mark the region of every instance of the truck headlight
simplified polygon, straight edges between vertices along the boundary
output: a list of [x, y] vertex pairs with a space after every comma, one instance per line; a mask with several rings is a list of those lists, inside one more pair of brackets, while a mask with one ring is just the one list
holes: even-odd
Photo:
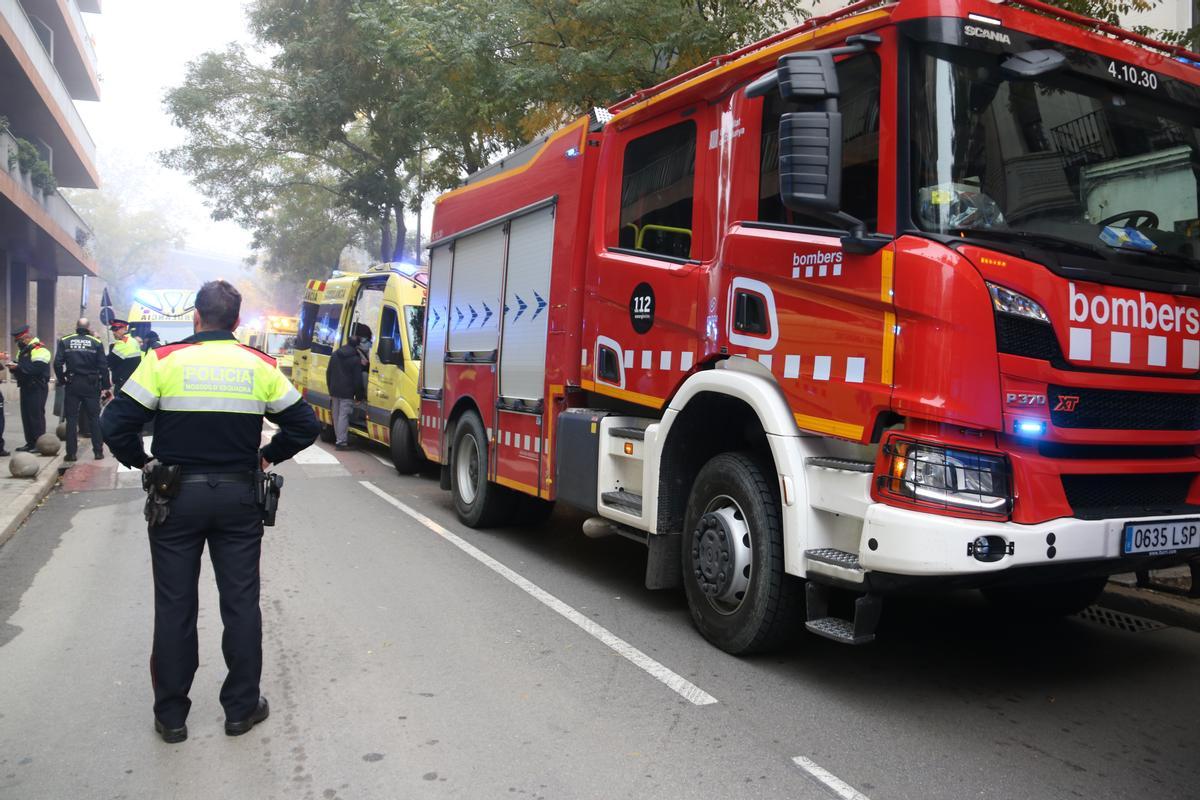
[[1042, 306], [1031, 298], [998, 285], [986, 282], [995, 311], [1031, 319], [1049, 324], [1050, 320]]
[[1007, 518], [1011, 509], [1011, 472], [1007, 458], [999, 454], [945, 447], [915, 440], [893, 438], [884, 445], [884, 473], [877, 477], [878, 494], [909, 504], [937, 509], [967, 512], [973, 515]]

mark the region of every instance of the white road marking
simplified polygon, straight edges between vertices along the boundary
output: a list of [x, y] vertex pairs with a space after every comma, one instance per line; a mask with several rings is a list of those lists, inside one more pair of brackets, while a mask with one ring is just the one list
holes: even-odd
[[867, 797], [840, 779], [811, 760], [802, 756], [791, 759], [794, 763], [812, 777], [831, 790], [842, 800], [870, 800]]
[[336, 457], [319, 446], [314, 444], [294, 456], [296, 463], [304, 465], [331, 464], [338, 464], [340, 463]]
[[394, 468], [394, 465], [392, 461], [381, 456], [373, 453], [372, 452], [371, 456], [385, 466], [390, 468]]
[[695, 705], [710, 705], [718, 702], [714, 697], [554, 596], [426, 516], [398, 500], [369, 481], [360, 481], [361, 485], [512, 583], [549, 608], [562, 616]]

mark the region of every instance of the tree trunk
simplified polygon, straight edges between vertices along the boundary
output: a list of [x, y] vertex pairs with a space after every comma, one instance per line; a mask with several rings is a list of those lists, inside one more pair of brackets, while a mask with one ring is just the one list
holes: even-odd
[[395, 252], [392, 260], [400, 262], [404, 260], [407, 253], [407, 228], [404, 216], [404, 210], [402, 205], [396, 209], [396, 229]]
[[393, 250], [391, 219], [391, 213], [390, 209], [386, 209], [381, 213], [379, 222], [381, 236], [380, 257], [381, 261], [385, 262], [389, 261]]

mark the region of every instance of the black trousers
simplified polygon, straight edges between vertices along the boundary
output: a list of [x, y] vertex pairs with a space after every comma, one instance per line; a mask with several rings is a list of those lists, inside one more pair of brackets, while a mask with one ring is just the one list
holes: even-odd
[[77, 439], [81, 411], [86, 420], [86, 433], [90, 434], [93, 450], [96, 455], [101, 455], [103, 451], [103, 441], [99, 421], [100, 410], [99, 381], [96, 377], [74, 376], [65, 388], [64, 407], [64, 415], [66, 419], [66, 452], [69, 457], [75, 457], [77, 453]]
[[32, 447], [40, 436], [46, 432], [45, 413], [45, 408], [48, 395], [48, 386], [36, 384], [19, 389], [21, 416], [26, 445]]
[[204, 546], [207, 541], [220, 598], [220, 612], [224, 627], [222, 648], [228, 672], [219, 696], [228, 720], [246, 720], [257, 706], [262, 666], [259, 562], [263, 527], [252, 484], [248, 483], [185, 483], [170, 504], [170, 513], [163, 525], [148, 528], [155, 589], [155, 623], [150, 669], [155, 698], [154, 716], [167, 727], [183, 726], [192, 704], [188, 696], [198, 664], [198, 579]]

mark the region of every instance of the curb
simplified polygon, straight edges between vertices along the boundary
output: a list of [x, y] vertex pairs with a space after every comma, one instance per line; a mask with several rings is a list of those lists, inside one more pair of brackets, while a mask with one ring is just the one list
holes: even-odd
[[54, 487], [58, 481], [65, 455], [59, 454], [43, 465], [36, 476], [14, 502], [0, 512], [0, 545], [6, 543], [17, 531], [24, 522]]
[[1097, 602], [1102, 607], [1143, 617], [1169, 625], [1200, 632], [1200, 605], [1197, 601], [1170, 594], [1124, 586], [1110, 582]]

